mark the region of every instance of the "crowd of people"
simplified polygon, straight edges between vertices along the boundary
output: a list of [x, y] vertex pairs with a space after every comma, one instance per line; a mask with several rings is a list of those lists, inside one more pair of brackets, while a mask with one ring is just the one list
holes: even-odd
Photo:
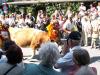
[[[79, 32], [75, 31], [74, 31], [69, 34], [69, 36], [65, 39], [68, 39], [64, 42], [64, 44], [65, 42], [64, 47], [65, 48], [62, 54], [64, 55], [60, 55], [60, 54], [59, 50], [58, 45], [53, 42], [50, 42], [50, 41], [43, 44], [41, 46], [39, 49], [39, 57], [40, 63], [38, 64], [29, 63], [25, 63], [23, 60], [23, 54], [21, 48], [18, 46], [17, 45], [14, 41], [8, 40], [4, 43], [4, 49], [1, 49], [0, 58], [1, 56], [0, 61], [0, 75], [14, 75], [12, 74], [17, 75], [97, 75], [97, 71], [95, 67], [90, 67], [89, 65], [90, 61], [90, 57], [88, 51], [82, 48], [81, 47], [81, 43], [80, 45], [81, 39], [81, 34]], [[54, 70], [56, 69], [61, 69], [58, 71]]]
[[66, 34], [67, 35], [72, 31], [79, 31], [82, 35], [82, 45], [86, 46], [91, 45], [92, 48], [96, 48], [96, 46], [100, 44], [100, 39], [99, 41], [100, 35], [100, 21], [99, 23], [100, 17], [100, 4], [99, 2], [97, 6], [96, 6], [93, 4], [90, 5], [90, 9], [87, 9], [84, 4], [85, 3], [81, 3], [81, 4], [78, 11], [76, 13], [72, 12], [70, 7], [69, 6], [66, 13], [62, 12], [62, 10], [55, 10], [55, 11], [51, 16], [51, 17], [45, 13], [41, 10], [38, 11], [37, 18], [36, 18], [30, 13], [26, 14], [28, 15], [22, 14], [18, 14], [14, 13], [5, 15], [0, 15], [0, 22], [2, 22], [2, 24], [6, 26], [22, 28], [25, 27], [29, 27], [39, 29], [45, 31], [47, 31], [49, 36], [50, 36], [51, 40], [57, 40], [58, 37], [63, 38], [64, 38]]
[[[100, 25], [99, 21], [100, 15], [100, 4], [98, 4], [97, 8], [92, 4], [90, 5], [90, 9], [86, 10], [86, 8], [82, 2], [77, 13], [73, 13], [69, 7], [65, 15], [64, 16], [63, 12], [57, 10], [52, 14], [51, 19], [48, 15], [44, 15], [43, 11], [41, 9], [38, 13], [35, 25], [35, 18], [30, 14], [26, 15], [26, 17], [20, 14], [21, 15], [15, 14], [9, 15], [1, 15], [0, 18], [2, 25], [21, 28], [26, 27], [30, 27], [39, 29], [45, 31], [47, 31], [51, 41], [45, 43], [40, 46], [39, 51], [40, 63], [38, 64], [23, 63], [23, 54], [21, 48], [14, 42], [9, 39], [8, 40], [4, 42], [4, 48], [0, 50], [0, 75], [97, 75], [97, 71], [95, 67], [91, 67], [89, 66], [90, 62], [90, 58], [89, 54], [86, 50], [81, 47], [82, 43], [84, 46], [88, 46], [88, 38], [92, 38], [92, 40], [90, 44], [92, 48], [96, 48], [96, 45], [99, 44], [100, 33]], [[64, 44], [63, 49], [61, 53], [61, 55], [59, 51], [58, 46], [53, 42], [58, 39], [59, 36], [64, 39], [61, 40], [64, 40], [63, 43]], [[54, 69], [60, 69], [60, 71], [59, 72]]]

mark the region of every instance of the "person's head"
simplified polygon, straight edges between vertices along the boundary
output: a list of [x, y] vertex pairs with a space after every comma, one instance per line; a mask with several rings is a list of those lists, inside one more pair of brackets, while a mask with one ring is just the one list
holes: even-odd
[[84, 3], [82, 1], [81, 6], [84, 6]]
[[29, 19], [29, 15], [25, 15], [27, 16], [25, 17]]
[[59, 57], [59, 52], [58, 47], [55, 43], [49, 42], [46, 43], [41, 45], [40, 49], [39, 50], [39, 54], [41, 61], [42, 64], [44, 65], [53, 66]]
[[8, 60], [7, 62], [10, 64], [16, 64], [22, 62], [23, 56], [23, 54], [21, 48], [16, 45], [11, 45], [6, 52], [6, 56]]
[[96, 72], [94, 72], [92, 68], [86, 66], [82, 66], [75, 74], [76, 75], [97, 75]]
[[80, 48], [81, 49], [75, 49], [73, 53], [73, 60], [76, 65], [83, 66], [88, 65], [90, 62], [90, 57], [88, 52], [84, 49]]
[[9, 40], [5, 40], [5, 42], [3, 44], [3, 50], [6, 51], [7, 51], [10, 46], [16, 44], [14, 41], [7, 39]]
[[81, 40], [81, 36], [80, 32], [76, 31], [74, 31], [70, 33], [68, 37], [68, 44], [70, 47], [71, 48], [75, 46], [80, 45]]

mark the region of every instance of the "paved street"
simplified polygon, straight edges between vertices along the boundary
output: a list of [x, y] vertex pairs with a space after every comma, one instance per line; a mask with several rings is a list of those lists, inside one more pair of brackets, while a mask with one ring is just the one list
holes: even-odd
[[[96, 75], [100, 75], [100, 50], [98, 49], [92, 49], [89, 47], [82, 47], [86, 49], [87, 49], [90, 55], [91, 59], [91, 61], [90, 66], [95, 67], [97, 68], [97, 72], [98, 74]], [[32, 49], [30, 48], [22, 48], [24, 56], [24, 58], [27, 58], [28, 56], [29, 60], [29, 61], [25, 61], [23, 62], [31, 63], [29, 62], [30, 60], [31, 62], [32, 63], [36, 63], [37, 65], [38, 61], [38, 60], [35, 59], [31, 60], [30, 59], [32, 56]], [[38, 52], [37, 51], [37, 53], [38, 53]]]

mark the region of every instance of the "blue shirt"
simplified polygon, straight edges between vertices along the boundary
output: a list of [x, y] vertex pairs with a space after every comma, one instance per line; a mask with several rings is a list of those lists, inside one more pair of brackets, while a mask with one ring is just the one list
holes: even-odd
[[60, 58], [59, 60], [58, 58], [57, 64], [58, 68], [61, 68], [63, 70], [68, 69], [72, 66], [74, 65], [73, 58], [73, 52], [76, 48], [77, 49], [81, 48], [80, 44], [79, 46], [76, 46], [70, 49], [70, 51], [68, 53], [67, 52], [65, 56]]

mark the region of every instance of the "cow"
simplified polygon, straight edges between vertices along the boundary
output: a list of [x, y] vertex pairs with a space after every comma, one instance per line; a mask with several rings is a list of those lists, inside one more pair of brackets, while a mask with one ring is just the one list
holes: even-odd
[[0, 49], [2, 49], [3, 41], [1, 34], [0, 37]]
[[50, 41], [50, 39], [47, 32], [40, 30], [32, 28], [15, 28], [9, 27], [9, 31], [11, 40], [15, 41], [18, 46], [23, 47], [30, 45], [29, 46], [33, 49], [33, 53], [35, 56], [36, 50], [36, 49], [40, 47], [41, 44], [46, 42]]

